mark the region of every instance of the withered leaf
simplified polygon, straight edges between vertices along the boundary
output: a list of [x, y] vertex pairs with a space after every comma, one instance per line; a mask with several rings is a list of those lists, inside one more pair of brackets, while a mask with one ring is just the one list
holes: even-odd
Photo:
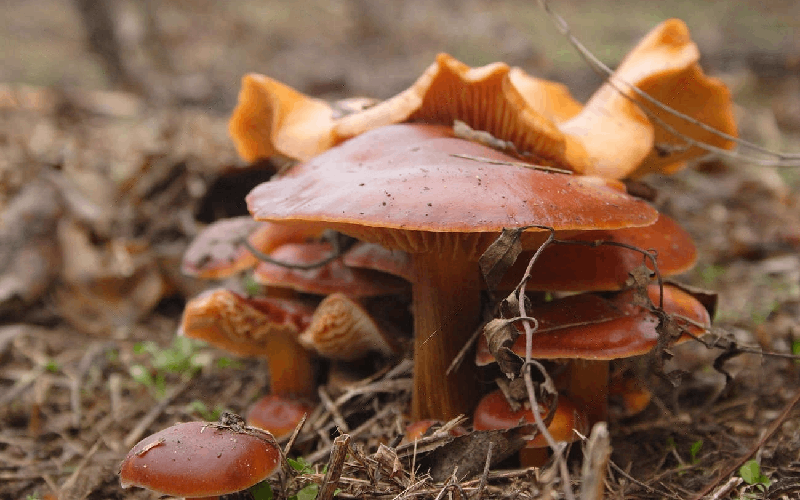
[[496, 360], [501, 370], [512, 379], [518, 375], [523, 363], [522, 358], [513, 352], [511, 348], [519, 335], [519, 332], [513, 324], [513, 319], [493, 319], [484, 326], [484, 334], [486, 337], [489, 350]]
[[497, 287], [505, 273], [514, 263], [522, 250], [522, 246], [520, 241], [520, 237], [525, 228], [517, 228], [511, 229], [503, 228], [500, 236], [484, 251], [479, 260], [479, 265], [483, 276], [489, 290], [494, 291]]
[[490, 443], [492, 443], [491, 465], [497, 464], [522, 449], [526, 441], [524, 436], [529, 435], [529, 426], [523, 426], [527, 431], [521, 432], [519, 427], [505, 430], [474, 431], [466, 435], [456, 437], [448, 443], [432, 451], [416, 461], [422, 471], [427, 470], [435, 482], [443, 482], [449, 478], [456, 466], [460, 479], [472, 477], [482, 472], [484, 467]]
[[650, 283], [652, 272], [644, 263], [629, 271], [629, 276], [625, 284], [628, 287], [634, 288], [634, 294], [632, 302], [635, 305], [643, 307], [649, 307], [652, 305], [647, 292], [647, 288]]

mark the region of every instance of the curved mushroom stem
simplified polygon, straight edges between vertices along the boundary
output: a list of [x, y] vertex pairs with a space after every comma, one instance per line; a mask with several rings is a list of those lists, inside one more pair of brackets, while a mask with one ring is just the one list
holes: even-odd
[[474, 388], [474, 372], [468, 363], [464, 363], [453, 373], [446, 375], [447, 368], [478, 324], [480, 317], [480, 275], [477, 263], [469, 260], [463, 252], [455, 251], [453, 256], [449, 251], [443, 256], [437, 252], [412, 255], [416, 277], [413, 287], [414, 343], [414, 381], [411, 420], [433, 419], [448, 420], [460, 414], [467, 414], [473, 409], [479, 394]]
[[589, 419], [589, 427], [600, 421], [607, 421], [608, 415], [609, 360], [602, 360], [574, 359], [570, 363], [568, 371], [568, 382], [567, 393], [572, 401], [584, 409]]

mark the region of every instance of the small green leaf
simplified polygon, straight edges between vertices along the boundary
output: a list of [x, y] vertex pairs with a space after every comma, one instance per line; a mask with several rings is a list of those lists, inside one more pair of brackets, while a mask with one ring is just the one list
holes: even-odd
[[701, 450], [703, 445], [703, 441], [701, 440], [700, 440], [693, 442], [690, 448], [690, 455], [692, 462], [697, 462], [697, 456], [700, 451]]
[[254, 500], [273, 500], [273, 493], [272, 489], [270, 485], [267, 481], [263, 481], [251, 487], [249, 490]]
[[745, 482], [751, 485], [758, 485], [769, 486], [771, 482], [768, 477], [761, 473], [760, 466], [756, 460], [750, 460], [742, 465], [739, 470], [739, 474]]
[[52, 373], [56, 373], [61, 370], [60, 369], [60, 365], [54, 360], [49, 360], [45, 366], [46, 370]]
[[317, 496], [319, 488], [318, 484], [310, 484], [299, 490], [296, 496], [296, 500], [314, 500]]

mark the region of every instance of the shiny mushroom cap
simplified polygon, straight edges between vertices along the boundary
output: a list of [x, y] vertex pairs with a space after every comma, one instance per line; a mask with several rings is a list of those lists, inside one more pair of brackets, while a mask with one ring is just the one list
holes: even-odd
[[[658, 337], [658, 317], [648, 310], [633, 304], [633, 291], [625, 291], [608, 298], [593, 294], [580, 294], [534, 306], [528, 314], [537, 319], [539, 328], [534, 334], [535, 338], [532, 348], [532, 357], [543, 359], [574, 359], [609, 360], [645, 354], [657, 345]], [[702, 303], [688, 293], [673, 285], [665, 284], [663, 309], [668, 314], [685, 317], [699, 325], [710, 326], [711, 320], [709, 313]], [[482, 335], [477, 348], [476, 362], [480, 367], [495, 361], [489, 350], [485, 339]], [[519, 356], [525, 356], [525, 335], [520, 335], [511, 348]], [[647, 290], [650, 300], [657, 305], [659, 301], [659, 285], [650, 285]], [[680, 323], [692, 335], [701, 335], [705, 333], [704, 328], [688, 323]], [[678, 341], [688, 340], [692, 337], [684, 335]]]
[[132, 448], [121, 464], [119, 474], [122, 487], [136, 486], [149, 489], [162, 494], [192, 498], [197, 498], [228, 494], [244, 490], [262, 481], [277, 471], [280, 466], [281, 452], [270, 434], [253, 429], [243, 431], [207, 422], [189, 422], [174, 425], [143, 439]]
[[595, 178], [549, 173], [519, 165], [516, 160], [485, 146], [453, 137], [451, 127], [423, 125], [394, 125], [372, 130], [293, 168], [283, 176], [257, 186], [247, 197], [248, 207], [257, 220], [300, 221], [330, 227], [365, 241], [376, 242], [388, 248], [420, 253], [447, 250], [456, 239], [475, 261], [501, 229], [536, 224], [552, 226], [558, 231], [577, 231], [646, 226], [656, 221], [658, 213], [644, 202], [627, 195], [617, 182]]
[[246, 420], [248, 425], [262, 429], [274, 435], [278, 441], [289, 437], [303, 417], [311, 413], [314, 407], [307, 402], [274, 394], [263, 397], [249, 407], [246, 414]]
[[[518, 410], [514, 411], [511, 407], [503, 393], [498, 389], [488, 394], [482, 398], [474, 413], [473, 425], [476, 430], [482, 430], [505, 429], [524, 424], [535, 423], [535, 419], [527, 402]], [[588, 418], [568, 397], [559, 395], [556, 412], [550, 424], [547, 428], [554, 440], [571, 442], [581, 438], [577, 433], [585, 435], [588, 431]], [[540, 434], [528, 441], [526, 446], [530, 448], [536, 448], [548, 446], [544, 437]], [[546, 416], [548, 411], [546, 407], [541, 407], [542, 417]]]

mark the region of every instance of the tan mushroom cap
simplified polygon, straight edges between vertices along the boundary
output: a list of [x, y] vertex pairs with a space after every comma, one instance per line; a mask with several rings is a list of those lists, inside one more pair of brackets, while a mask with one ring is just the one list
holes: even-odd
[[314, 367], [310, 353], [298, 343], [297, 338], [300, 332], [308, 326], [314, 311], [314, 307], [300, 300], [267, 298], [245, 298], [229, 290], [215, 289], [206, 292], [191, 300], [185, 307], [179, 333], [188, 337], [203, 340], [219, 348], [240, 356], [267, 358], [272, 392], [284, 396], [312, 397], [316, 394]]
[[194, 498], [222, 495], [244, 490], [267, 478], [280, 468], [280, 450], [273, 445], [275, 438], [268, 439], [248, 433], [237, 432], [230, 428], [221, 428], [206, 422], [190, 422], [173, 425], [142, 440], [133, 447], [120, 466], [120, 479], [122, 487], [138, 486], [169, 495]]
[[[528, 423], [536, 423], [529, 405], [525, 404], [517, 411], [512, 410], [504, 394], [498, 389], [483, 397], [474, 413], [473, 425], [476, 430], [486, 430], [505, 429]], [[571, 442], [580, 439], [579, 433], [584, 435], [588, 433], [589, 428], [588, 424], [589, 420], [582, 410], [566, 396], [559, 395], [556, 412], [550, 424], [547, 428], [555, 441], [564, 441]], [[539, 434], [528, 442], [526, 447], [532, 448], [548, 447], [546, 440], [543, 435]], [[548, 409], [542, 405], [541, 410], [543, 419], [547, 414]]]
[[257, 186], [247, 197], [248, 207], [257, 220], [305, 222], [324, 225], [363, 240], [414, 253], [448, 250], [446, 241], [456, 236], [476, 260], [501, 229], [536, 224], [552, 226], [558, 231], [575, 231], [647, 226], [656, 221], [658, 213], [642, 201], [625, 194], [617, 182], [590, 177], [548, 173], [536, 169], [482, 162], [482, 158], [503, 162], [516, 160], [483, 145], [453, 138], [450, 127], [426, 125], [393, 125], [370, 131], [293, 168], [283, 176]]
[[325, 358], [343, 361], [352, 361], [363, 358], [370, 353], [380, 353], [385, 356], [392, 356], [397, 354], [398, 347], [391, 337], [383, 331], [362, 306], [342, 293], [334, 293], [324, 298], [315, 311], [309, 326], [298, 338], [299, 342], [308, 349], [313, 351]]
[[[615, 290], [623, 287], [630, 271], [643, 263], [652, 269], [652, 264], [639, 252], [617, 246], [605, 245], [594, 247], [581, 245], [555, 244], [545, 249], [538, 258], [531, 271], [531, 278], [525, 287], [529, 290], [565, 291], [596, 291]], [[659, 272], [663, 277], [685, 272], [693, 266], [697, 258], [697, 251], [690, 235], [668, 216], [660, 214], [659, 219], [652, 225], [640, 228], [628, 228], [611, 231], [586, 231], [566, 239], [588, 242], [601, 241], [616, 242], [656, 253]], [[520, 253], [514, 265], [510, 267], [499, 285], [499, 289], [513, 289], [523, 276], [533, 251]]]
[[261, 398], [248, 408], [246, 416], [247, 425], [262, 429], [271, 433], [279, 440], [286, 438], [292, 433], [305, 414], [310, 414], [314, 408], [306, 402], [293, 398], [289, 398], [278, 395], [272, 394]]
[[[610, 300], [594, 294], [582, 294], [571, 296], [535, 306], [529, 314], [537, 319], [539, 327], [534, 334], [532, 357], [543, 359], [567, 359], [609, 360], [645, 354], [657, 345], [658, 337], [657, 331], [658, 317], [646, 309], [633, 305], [633, 290], [615, 294]], [[710, 326], [711, 320], [708, 310], [690, 294], [673, 285], [665, 284], [663, 309], [668, 314], [685, 317], [701, 325]], [[477, 348], [476, 363], [480, 366], [495, 362], [482, 335]], [[520, 335], [511, 349], [520, 356], [525, 356], [525, 335]], [[648, 288], [649, 299], [657, 305], [659, 301], [659, 287], [651, 284]], [[680, 323], [692, 335], [703, 335], [705, 330], [695, 325]], [[691, 338], [685, 334], [680, 340], [685, 341]]]
[[[323, 295], [339, 292], [355, 297], [364, 297], [407, 292], [410, 288], [407, 282], [395, 276], [369, 269], [358, 269], [346, 266], [342, 259], [335, 259], [321, 266], [310, 269], [296, 269], [269, 262], [260, 262], [254, 271], [253, 276], [258, 283], [271, 286], [288, 288], [302, 292]], [[321, 242], [311, 242], [307, 243], [293, 243], [282, 245], [269, 253], [270, 258], [286, 264], [301, 265], [318, 262], [330, 256], [333, 250], [329, 243]]]
[[358, 242], [342, 256], [342, 263], [349, 267], [370, 269], [387, 273], [410, 281], [413, 276], [411, 263], [411, 259], [408, 253], [400, 250], [389, 249], [374, 243]]

